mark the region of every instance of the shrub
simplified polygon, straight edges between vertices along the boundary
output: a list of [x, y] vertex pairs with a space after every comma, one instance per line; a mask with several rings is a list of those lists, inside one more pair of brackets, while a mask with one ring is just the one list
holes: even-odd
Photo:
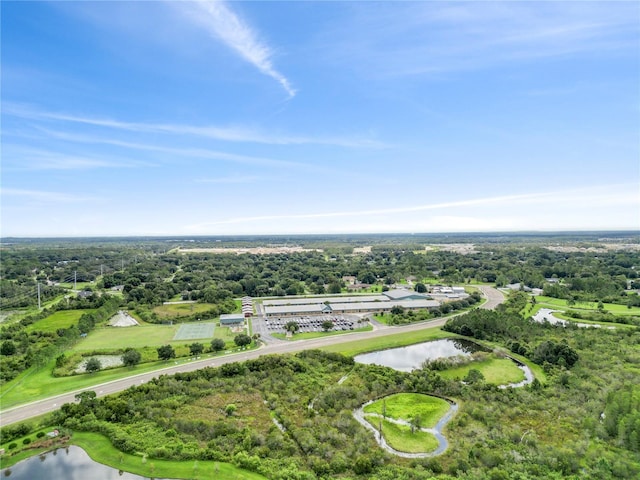
[[28, 437], [24, 439], [22, 443], [25, 445], [27, 445], [31, 443], [31, 439]]

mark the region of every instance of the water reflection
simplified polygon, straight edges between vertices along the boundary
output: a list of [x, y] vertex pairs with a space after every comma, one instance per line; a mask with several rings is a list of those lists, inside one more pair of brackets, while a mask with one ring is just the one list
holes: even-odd
[[425, 360], [434, 360], [440, 358], [445, 358], [462, 355], [467, 356], [484, 349], [477, 344], [463, 339], [442, 339], [404, 347], [384, 350], [369, 353], [355, 356], [354, 360], [359, 363], [368, 364], [375, 364], [390, 367], [400, 371], [409, 372], [420, 367]]
[[93, 461], [84, 450], [75, 446], [70, 446], [61, 451], [59, 456], [56, 451], [29, 458], [3, 471], [3, 476], [8, 477], [12, 480], [49, 480], [53, 479], [76, 480], [143, 480], [147, 478], [111, 468]]

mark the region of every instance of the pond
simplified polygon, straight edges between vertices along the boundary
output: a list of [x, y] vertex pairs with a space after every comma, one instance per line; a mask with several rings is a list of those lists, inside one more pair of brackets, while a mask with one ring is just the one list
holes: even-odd
[[457, 356], [469, 356], [474, 353], [480, 351], [488, 351], [477, 344], [467, 340], [461, 339], [443, 339], [409, 346], [378, 351], [355, 356], [354, 359], [357, 363], [368, 364], [373, 364], [390, 367], [400, 371], [410, 372], [415, 369], [419, 369], [425, 360], [432, 360]]
[[76, 480], [143, 480], [147, 478], [118, 470], [93, 461], [83, 449], [75, 446], [70, 446], [65, 448], [60, 448], [54, 451], [32, 457], [22, 461], [11, 467], [2, 470], [2, 478], [8, 478], [12, 480], [49, 480], [53, 479]]

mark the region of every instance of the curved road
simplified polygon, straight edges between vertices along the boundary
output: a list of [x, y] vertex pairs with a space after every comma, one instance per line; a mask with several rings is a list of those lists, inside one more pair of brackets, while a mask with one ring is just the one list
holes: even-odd
[[[0, 412], [0, 425], [4, 426], [10, 424], [18, 422], [56, 410], [64, 403], [70, 403], [75, 401], [75, 395], [83, 391], [92, 390], [96, 392], [97, 396], [103, 396], [124, 390], [134, 385], [139, 385], [161, 375], [169, 375], [181, 372], [193, 371], [205, 367], [216, 367], [224, 364], [256, 358], [263, 355], [293, 353], [305, 350], [319, 348], [332, 345], [402, 333], [443, 326], [449, 318], [439, 318], [431, 321], [399, 327], [382, 327], [373, 331], [353, 333], [307, 340], [301, 340], [267, 345], [255, 350], [240, 352], [220, 357], [199, 360], [162, 369], [147, 373], [135, 375], [122, 379], [85, 388], [12, 408]], [[504, 294], [492, 287], [486, 286], [478, 287], [488, 300], [479, 308], [492, 309], [505, 300]]]

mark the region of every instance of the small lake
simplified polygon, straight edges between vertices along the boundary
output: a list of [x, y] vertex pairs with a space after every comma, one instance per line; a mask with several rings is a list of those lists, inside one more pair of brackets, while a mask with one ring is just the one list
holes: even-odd
[[117, 470], [93, 461], [84, 450], [76, 446], [70, 446], [66, 448], [60, 448], [54, 451], [28, 458], [7, 469], [3, 469], [1, 478], [8, 478], [12, 480], [50, 480], [54, 479], [75, 480], [144, 480], [148, 478]]
[[409, 346], [384, 350], [358, 355], [354, 357], [355, 362], [365, 364], [373, 364], [390, 367], [400, 371], [410, 372], [415, 369], [419, 369], [425, 360], [432, 360], [457, 356], [468, 356], [479, 351], [488, 351], [477, 344], [467, 340], [461, 339], [443, 339]]

